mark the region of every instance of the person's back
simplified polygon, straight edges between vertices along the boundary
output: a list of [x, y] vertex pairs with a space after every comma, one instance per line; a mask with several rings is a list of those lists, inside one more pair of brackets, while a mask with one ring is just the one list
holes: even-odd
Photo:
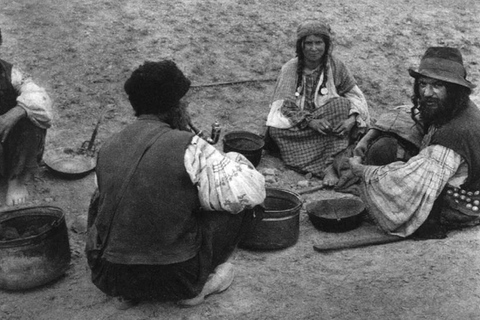
[[233, 265], [229, 260], [242, 236], [254, 222], [261, 218], [260, 206], [266, 197], [263, 175], [257, 171], [247, 159], [239, 154], [224, 155], [199, 137], [187, 130], [185, 122], [189, 117], [186, 107], [180, 100], [189, 89], [190, 82], [171, 60], [158, 62], [147, 62], [134, 71], [125, 84], [125, 90], [137, 117], [136, 121], [109, 139], [99, 151], [97, 167], [98, 192], [94, 194], [89, 210], [88, 226], [87, 257], [92, 273], [92, 282], [106, 294], [119, 298], [119, 308], [127, 308], [142, 300], [176, 301], [186, 306], [202, 303], [206, 296], [226, 290], [233, 281], [234, 274]]
[[[110, 139], [100, 150], [97, 165], [99, 189], [110, 190], [103, 202], [97, 221], [97, 230], [104, 230], [110, 223], [110, 215], [116, 206], [115, 220], [111, 227], [110, 240], [104, 254], [106, 259], [115, 263], [151, 264], [166, 264], [184, 261], [194, 256], [200, 245], [199, 225], [193, 211], [200, 207], [197, 188], [191, 183], [183, 163], [185, 150], [193, 135], [185, 131], [173, 130], [165, 123], [161, 122], [154, 116], [140, 116], [138, 120]], [[123, 191], [122, 186], [128, 172], [134, 168], [135, 172]], [[143, 153], [140, 163], [136, 163], [139, 152]], [[153, 138], [155, 142], [151, 145], [147, 146]]]

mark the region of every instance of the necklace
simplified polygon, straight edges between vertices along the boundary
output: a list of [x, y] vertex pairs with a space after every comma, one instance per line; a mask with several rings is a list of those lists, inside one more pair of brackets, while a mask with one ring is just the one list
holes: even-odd
[[[316, 72], [319, 72], [320, 66], [319, 64], [316, 68], [312, 69], [308, 68], [309, 67], [304, 67], [303, 71], [304, 75], [308, 76]], [[326, 86], [326, 84], [322, 82], [321, 86], [320, 87], [319, 94], [323, 96], [327, 95], [329, 91]], [[295, 94], [296, 97], [299, 97], [304, 88], [303, 89], [303, 84], [301, 81], [299, 86], [298, 86], [296, 91]], [[323, 77], [321, 72], [320, 75], [320, 80], [323, 80]]]

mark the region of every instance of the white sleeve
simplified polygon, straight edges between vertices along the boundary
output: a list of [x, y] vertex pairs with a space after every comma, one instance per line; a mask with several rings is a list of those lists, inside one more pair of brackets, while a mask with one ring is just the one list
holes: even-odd
[[12, 68], [12, 75], [11, 79], [12, 84], [19, 94], [17, 98], [17, 105], [23, 108], [26, 112], [29, 119], [36, 125], [41, 128], [47, 129], [51, 126], [52, 116], [52, 102], [45, 89], [37, 85], [29, 78], [25, 78], [21, 72], [17, 68]]
[[235, 152], [231, 152], [224, 154], [196, 135], [192, 140], [185, 153], [184, 164], [192, 182], [197, 186], [199, 193], [199, 199], [203, 209], [207, 210], [226, 211], [235, 214], [240, 212], [247, 208], [252, 208], [257, 205], [262, 204], [266, 196], [265, 186], [265, 182], [264, 178], [244, 156]]
[[360, 127], [364, 127], [370, 125], [370, 117], [367, 102], [365, 97], [359, 87], [356, 84], [352, 89], [344, 94], [345, 98], [351, 101], [351, 107], [350, 114], [356, 113], [358, 114], [357, 121]]
[[432, 208], [434, 203], [449, 180], [454, 177], [462, 162], [461, 156], [452, 150], [439, 145], [431, 145], [421, 150], [419, 154], [405, 162], [394, 162], [384, 166], [366, 166], [363, 175], [362, 190], [363, 198], [366, 202], [370, 213], [384, 230], [392, 234], [405, 237], [413, 233], [427, 218]]

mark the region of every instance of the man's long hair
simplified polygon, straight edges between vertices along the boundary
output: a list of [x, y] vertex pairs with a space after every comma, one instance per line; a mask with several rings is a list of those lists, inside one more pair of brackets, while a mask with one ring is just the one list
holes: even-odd
[[428, 122], [421, 119], [421, 101], [419, 85], [419, 78], [416, 78], [414, 83], [413, 90], [414, 92], [411, 98], [413, 105], [411, 109], [411, 116], [414, 121], [422, 127], [426, 133], [431, 125], [440, 126], [448, 122], [468, 107], [469, 101], [469, 97], [471, 93], [471, 89], [460, 85], [442, 81], [446, 88], [446, 99], [442, 102], [442, 106], [432, 121]]
[[190, 115], [187, 109], [188, 103], [184, 101], [179, 101], [176, 107], [170, 109], [165, 113], [158, 116], [167, 123], [174, 129], [191, 132], [189, 125], [191, 121]]
[[[304, 47], [304, 44], [306, 37], [302, 37], [301, 39], [297, 40], [296, 45], [296, 54], [298, 58], [297, 75], [297, 87], [301, 85], [302, 79], [303, 70], [305, 66], [304, 55], [303, 51]], [[320, 66], [320, 70], [324, 72], [323, 84], [327, 83], [328, 74], [327, 70], [328, 66], [328, 61], [332, 48], [332, 39], [329, 37], [324, 35], [320, 35], [325, 43], [325, 50], [324, 54], [321, 59]]]

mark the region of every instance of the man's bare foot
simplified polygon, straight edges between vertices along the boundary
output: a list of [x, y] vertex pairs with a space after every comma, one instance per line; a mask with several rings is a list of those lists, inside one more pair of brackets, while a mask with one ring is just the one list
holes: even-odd
[[26, 203], [27, 200], [29, 195], [27, 188], [25, 184], [22, 180], [18, 179], [12, 179], [8, 181], [8, 186], [6, 198], [6, 205], [9, 206], [17, 205]]
[[333, 187], [338, 183], [339, 179], [332, 164], [325, 169], [325, 175], [323, 179], [323, 185], [326, 187]]

